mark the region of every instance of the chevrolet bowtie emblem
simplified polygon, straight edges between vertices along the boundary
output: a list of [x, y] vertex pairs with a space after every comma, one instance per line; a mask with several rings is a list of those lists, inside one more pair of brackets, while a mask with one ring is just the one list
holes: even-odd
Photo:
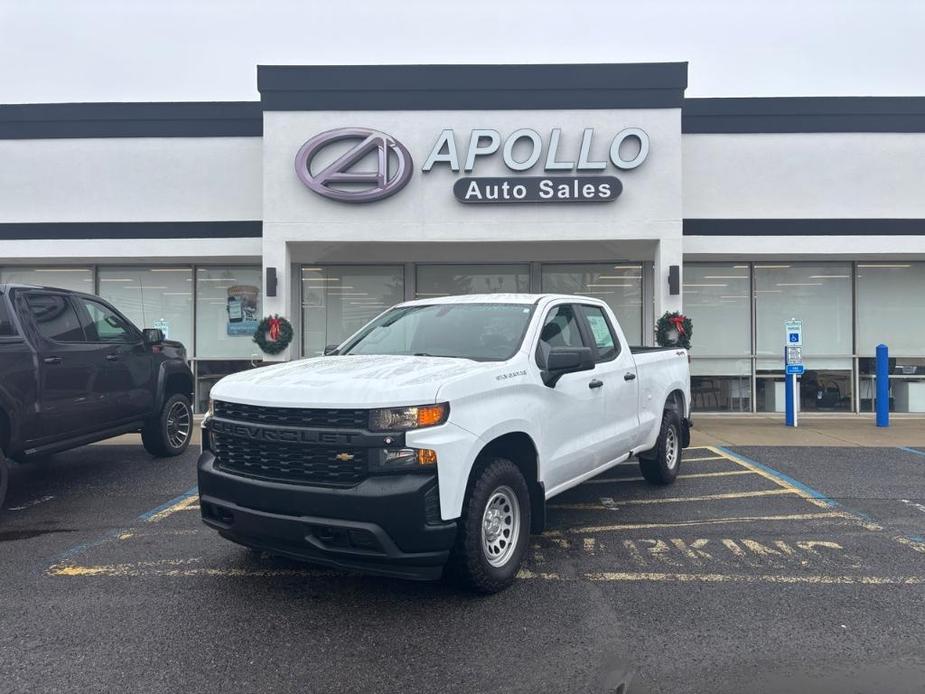
[[335, 456], [337, 461], [347, 462], [352, 460], [356, 457], [352, 454], [346, 453], [340, 453]]

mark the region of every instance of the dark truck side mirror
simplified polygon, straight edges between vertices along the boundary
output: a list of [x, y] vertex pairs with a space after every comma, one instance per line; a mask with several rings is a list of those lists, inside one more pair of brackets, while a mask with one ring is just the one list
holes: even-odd
[[553, 388], [564, 374], [595, 369], [591, 349], [587, 347], [555, 347], [550, 349], [546, 358], [546, 363], [541, 375], [544, 384]]
[[145, 328], [142, 332], [144, 341], [146, 345], [157, 345], [163, 343], [165, 339], [165, 335], [161, 329], [151, 328]]
[[338, 349], [339, 345], [335, 344], [330, 345], [326, 345], [323, 351], [324, 356], [336, 355], [338, 353]]

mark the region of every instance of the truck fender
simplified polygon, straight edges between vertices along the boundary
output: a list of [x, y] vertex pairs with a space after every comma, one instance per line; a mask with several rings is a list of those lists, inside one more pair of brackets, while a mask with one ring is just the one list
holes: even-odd
[[190, 386], [189, 392], [185, 393], [192, 398], [193, 377], [189, 367], [184, 363], [170, 362], [166, 361], [159, 364], [156, 385], [154, 412], [160, 412], [166, 398], [166, 394], [168, 378], [174, 374], [178, 374], [182, 375], [189, 380]]

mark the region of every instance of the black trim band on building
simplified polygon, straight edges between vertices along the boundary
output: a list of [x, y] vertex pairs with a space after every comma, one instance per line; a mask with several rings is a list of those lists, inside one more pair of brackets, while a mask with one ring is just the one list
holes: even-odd
[[460, 65], [298, 66], [258, 66], [258, 84], [263, 110], [423, 110], [647, 108], [680, 108], [687, 83], [687, 63], [639, 63], [628, 64]]
[[76, 103], [0, 105], [0, 139], [85, 138], [171, 137], [261, 137], [263, 132], [263, 119], [259, 102], [148, 102], [144, 103]]
[[81, 240], [104, 239], [127, 239], [258, 238], [262, 238], [262, 221], [201, 221], [197, 222], [135, 222], [41, 223], [0, 223], [0, 240]]
[[814, 133], [837, 132], [901, 132], [918, 133], [925, 132], [925, 97], [774, 97], [770, 98], [688, 98], [683, 101], [682, 133]]
[[683, 219], [683, 235], [688, 236], [884, 236], [888, 235], [907, 236], [925, 235], [925, 219], [887, 219], [874, 218], [870, 219]]

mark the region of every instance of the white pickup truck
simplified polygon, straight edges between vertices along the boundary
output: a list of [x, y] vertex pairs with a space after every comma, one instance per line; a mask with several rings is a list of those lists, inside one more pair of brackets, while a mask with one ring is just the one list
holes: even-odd
[[407, 302], [387, 310], [325, 356], [260, 368], [226, 377], [213, 387], [209, 413], [203, 421], [203, 451], [197, 465], [202, 518], [225, 538], [256, 549], [326, 565], [418, 579], [438, 579], [445, 569], [479, 592], [496, 592], [511, 584], [527, 550], [529, 534], [544, 530], [546, 500], [636, 455], [645, 480], [667, 485], [676, 478], [691, 427], [688, 355], [683, 349], [630, 348], [610, 308], [595, 298], [560, 295], [498, 294], [448, 297]]

